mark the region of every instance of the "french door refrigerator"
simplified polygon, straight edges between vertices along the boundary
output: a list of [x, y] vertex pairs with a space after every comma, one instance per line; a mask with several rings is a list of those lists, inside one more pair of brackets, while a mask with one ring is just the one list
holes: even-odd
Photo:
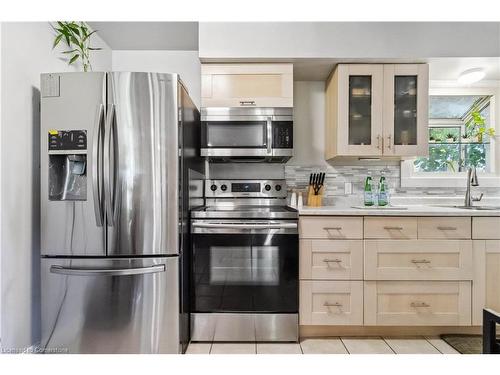
[[176, 74], [117, 72], [94, 72], [90, 73], [53, 73], [41, 74], [41, 350], [47, 353], [178, 353], [184, 351], [189, 340], [189, 276], [189, 235], [188, 214], [191, 206], [203, 203], [203, 193], [204, 163], [199, 156], [200, 140], [199, 112]]

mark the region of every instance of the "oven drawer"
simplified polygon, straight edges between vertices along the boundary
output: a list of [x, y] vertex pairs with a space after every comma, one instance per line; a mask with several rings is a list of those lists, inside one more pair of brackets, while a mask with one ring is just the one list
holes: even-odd
[[364, 256], [365, 280], [472, 280], [472, 241], [468, 240], [366, 240]]
[[363, 240], [318, 240], [302, 239], [300, 242], [300, 279], [346, 280], [353, 279], [361, 280], [363, 276]]
[[301, 217], [299, 220], [299, 234], [301, 238], [333, 239], [363, 239], [363, 217]]
[[300, 281], [300, 304], [299, 321], [301, 325], [363, 325], [363, 281]]
[[471, 281], [456, 281], [452, 282], [438, 281], [364, 281], [364, 325], [413, 326], [462, 326], [471, 325]]

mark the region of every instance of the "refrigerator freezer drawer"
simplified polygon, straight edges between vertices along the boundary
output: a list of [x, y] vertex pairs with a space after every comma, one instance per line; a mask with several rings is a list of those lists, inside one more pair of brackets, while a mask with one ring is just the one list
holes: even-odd
[[48, 353], [179, 353], [179, 257], [164, 257], [162, 258], [98, 258], [82, 259], [42, 258], [41, 264], [42, 280], [42, 332], [41, 347]]

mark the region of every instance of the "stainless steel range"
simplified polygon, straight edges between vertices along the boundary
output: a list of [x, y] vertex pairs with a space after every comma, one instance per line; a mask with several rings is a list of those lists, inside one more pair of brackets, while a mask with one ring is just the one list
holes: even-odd
[[191, 341], [298, 341], [298, 212], [286, 205], [287, 188], [284, 180], [207, 180], [205, 186], [206, 206], [191, 212], [192, 256], [192, 324]]

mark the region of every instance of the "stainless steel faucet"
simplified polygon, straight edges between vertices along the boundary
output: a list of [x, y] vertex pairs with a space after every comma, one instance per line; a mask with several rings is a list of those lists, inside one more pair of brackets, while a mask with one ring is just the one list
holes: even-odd
[[469, 167], [467, 170], [467, 189], [466, 189], [464, 205], [466, 207], [472, 207], [474, 201], [479, 201], [483, 198], [483, 193], [481, 193], [479, 197], [473, 197], [471, 194], [471, 186], [479, 186], [479, 184], [476, 169], [475, 167]]

